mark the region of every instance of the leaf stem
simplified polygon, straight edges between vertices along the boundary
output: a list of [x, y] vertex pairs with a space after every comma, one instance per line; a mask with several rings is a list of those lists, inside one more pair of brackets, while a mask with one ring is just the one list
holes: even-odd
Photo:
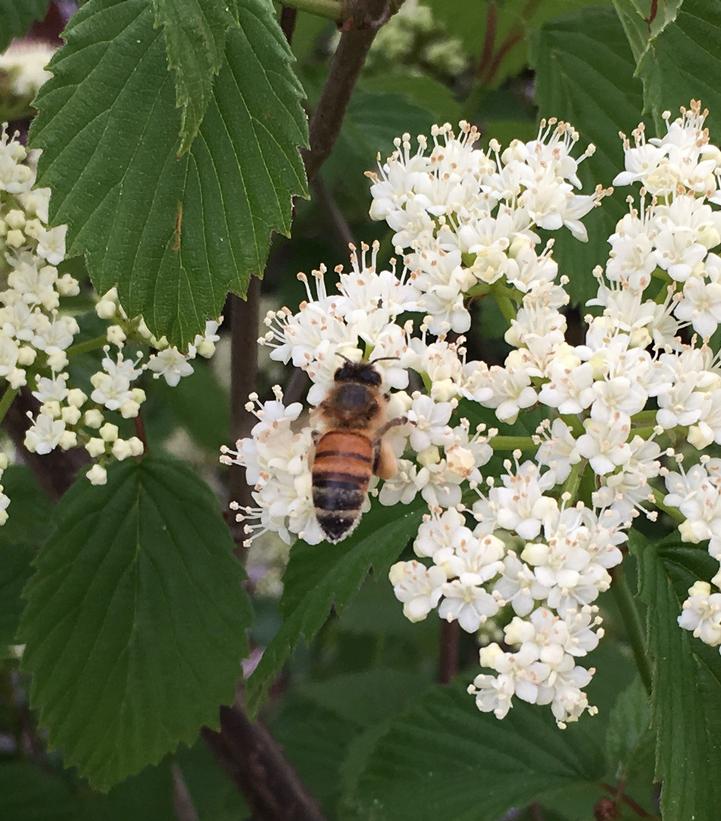
[[532, 437], [526, 436], [505, 436], [496, 436], [489, 441], [489, 443], [493, 450], [498, 451], [528, 450], [536, 447], [536, 443], [534, 442]]
[[68, 358], [85, 353], [91, 352], [95, 350], [103, 348], [107, 344], [107, 336], [104, 334], [70, 346], [66, 351]]
[[493, 289], [492, 292], [494, 298], [503, 316], [509, 324], [516, 317], [516, 311], [510, 298], [504, 293], [497, 289]]
[[652, 681], [651, 668], [645, 647], [644, 631], [634, 597], [630, 589], [623, 566], [619, 565], [614, 569], [611, 590], [625, 626], [626, 634], [632, 650], [641, 679], [647, 691], [651, 693]]
[[585, 459], [582, 459], [573, 466], [562, 488], [562, 493], [569, 493], [572, 501], [577, 496], [583, 474], [587, 463]]
[[284, 0], [283, 5], [339, 22], [343, 19], [343, 8], [341, 3], [336, 0]]
[[8, 385], [0, 400], [0, 421], [1, 423], [19, 392], [19, 388], [14, 388]]

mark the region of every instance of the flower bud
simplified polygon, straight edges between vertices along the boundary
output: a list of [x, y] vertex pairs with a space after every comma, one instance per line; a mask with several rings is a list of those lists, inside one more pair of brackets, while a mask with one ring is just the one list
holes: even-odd
[[100, 464], [95, 464], [86, 474], [86, 478], [94, 485], [105, 485], [107, 482], [107, 471]]

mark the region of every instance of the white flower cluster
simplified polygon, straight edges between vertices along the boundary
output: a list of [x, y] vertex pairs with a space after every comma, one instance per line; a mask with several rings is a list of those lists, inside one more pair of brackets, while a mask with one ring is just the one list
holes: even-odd
[[503, 152], [497, 141], [491, 140], [489, 153], [477, 148], [478, 129], [462, 121], [458, 136], [449, 125], [433, 128], [431, 149], [425, 136], [417, 137], [417, 150], [413, 152], [410, 134], [396, 140], [396, 150], [371, 178], [371, 218], [385, 220], [394, 232], [393, 241], [399, 252], [407, 252], [406, 263], [413, 272], [413, 286], [420, 292], [419, 309], [428, 315], [427, 324], [431, 333], [466, 332], [472, 322], [465, 299], [470, 295], [483, 295], [496, 283], [499, 289], [511, 286], [524, 293], [555, 279], [558, 268], [551, 255], [551, 242], [538, 254], [540, 239], [534, 229], [557, 230], [566, 225], [577, 239], [586, 240], [586, 230], [581, 220], [605, 194], [599, 187], [593, 195], [579, 195], [578, 165], [595, 150], [592, 146], [575, 159], [572, 153], [579, 136], [567, 123], [542, 122], [537, 139], [529, 142], [513, 141]]
[[[626, 168], [616, 184], [641, 183], [640, 202], [615, 227], [606, 271], [597, 267], [598, 288], [581, 345], [566, 341], [567, 278], [559, 276], [550, 241], [541, 249], [537, 230], [568, 228], [578, 240], [587, 238], [581, 220], [606, 194], [599, 186], [591, 196], [578, 192], [577, 164], [592, 151], [573, 157], [577, 135], [568, 124], [544, 121], [536, 141], [478, 149], [476, 129], [462, 122], [458, 137], [448, 125], [432, 130], [432, 146], [420, 136], [416, 152], [405, 134], [373, 180], [371, 216], [388, 222], [396, 249], [405, 255], [403, 273], [378, 269], [375, 252], [353, 257], [350, 273], [338, 268], [337, 293], [327, 291], [323, 270], [314, 272], [315, 292], [311, 290], [297, 313], [285, 308], [269, 314], [263, 343], [272, 346], [271, 357], [303, 369], [311, 378], [310, 405], [319, 405], [329, 389], [341, 355], [352, 360], [396, 357], [378, 363], [393, 414], [403, 414], [411, 423], [388, 435], [400, 462], [397, 474], [373, 490], [382, 504], [410, 503], [419, 493], [430, 509], [414, 543], [415, 559], [394, 564], [390, 579], [407, 616], [415, 622], [437, 609], [439, 616], [475, 634], [489, 618], [504, 625], [504, 648], [494, 642], [481, 651], [482, 672], [470, 688], [480, 709], [504, 716], [515, 698], [549, 706], [560, 726], [591, 711], [584, 688], [594, 672], [577, 664], [603, 635], [595, 601], [609, 586], [633, 519], [641, 513], [654, 520], [658, 506], [685, 520], [680, 531], [686, 541], [710, 540], [710, 552], [721, 560], [721, 469], [705, 455], [686, 473], [670, 473], [664, 463], [682, 447], [693, 453], [721, 440], [721, 369], [708, 340], [715, 329], [719, 220], [721, 153], [709, 144], [701, 108], [695, 102], [674, 121], [667, 117], [667, 134], [646, 144], [640, 127], [625, 144]], [[323, 538], [312, 507], [310, 469], [311, 425], [300, 425], [302, 405], [284, 408], [279, 388], [274, 401], [257, 407], [257, 428], [222, 459], [246, 466], [257, 506], [238, 512], [252, 534], [275, 531], [289, 542], [297, 534], [313, 544]], [[504, 340], [513, 348], [501, 366], [468, 359], [462, 335], [471, 324], [470, 303], [475, 298], [494, 298], [509, 323]], [[531, 436], [499, 436], [496, 429], [471, 431], [461, 412], [470, 402], [492, 410], [499, 423], [514, 425], [522, 412], [542, 406], [546, 418]], [[679, 621], [702, 637], [721, 636], [721, 596], [696, 585]], [[500, 472], [489, 464], [493, 450], [515, 450]]]
[[[118, 412], [123, 419], [136, 418], [146, 393], [136, 383], [146, 369], [172, 386], [194, 371], [190, 362], [196, 355], [211, 356], [217, 339], [218, 322], [210, 322], [185, 354], [152, 336], [141, 318], [129, 320], [119, 306], [115, 289], [102, 296], [95, 308], [99, 317], [113, 322], [100, 338], [73, 344], [81, 328], [72, 313], [61, 311], [61, 299], [80, 294], [80, 283], [67, 273], [61, 274], [58, 268], [65, 258], [66, 226], [48, 227], [49, 189], [35, 188], [35, 159], [4, 127], [0, 133], [0, 272], [6, 279], [7, 286], [0, 294], [0, 378], [7, 382], [6, 395], [11, 402], [16, 391], [26, 385], [40, 405], [23, 442], [28, 450], [41, 455], [82, 445], [95, 462], [86, 475], [93, 484], [103, 484], [107, 477], [104, 465], [110, 458], [120, 460], [143, 453], [143, 444], [138, 437], [121, 438], [118, 425], [106, 420], [106, 412]], [[67, 368], [74, 353], [103, 349], [101, 368], [90, 377], [90, 394], [71, 384]], [[129, 358], [122, 352], [128, 339], [157, 349], [144, 363], [141, 352]], [[5, 519], [6, 497], [0, 497], [0, 508]]]
[[49, 43], [36, 40], [16, 40], [4, 52], [0, 53], [0, 95], [4, 92], [21, 101], [26, 106], [32, 101], [40, 88], [52, 75], [45, 69], [55, 50]]

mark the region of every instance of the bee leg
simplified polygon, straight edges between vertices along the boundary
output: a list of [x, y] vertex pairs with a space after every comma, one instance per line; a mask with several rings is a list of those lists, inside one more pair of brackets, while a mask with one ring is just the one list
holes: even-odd
[[395, 454], [387, 441], [379, 440], [375, 446], [375, 454], [373, 466], [373, 473], [382, 479], [387, 480], [395, 476], [398, 470], [398, 463]]
[[380, 428], [376, 432], [374, 440], [374, 444], [378, 442], [388, 430], [396, 426], [401, 426], [409, 423], [408, 417], [402, 416], [388, 421]]

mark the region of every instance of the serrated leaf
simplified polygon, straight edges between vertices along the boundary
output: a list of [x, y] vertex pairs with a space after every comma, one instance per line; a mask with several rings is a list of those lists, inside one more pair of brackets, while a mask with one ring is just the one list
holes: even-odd
[[436, 687], [392, 723], [374, 747], [352, 795], [346, 801], [350, 816], [369, 821], [392, 818], [396, 821], [434, 821], [439, 818], [451, 818], [455, 821], [497, 821], [509, 808], [540, 800], [549, 792], [592, 784], [602, 776], [604, 768], [603, 754], [586, 725], [576, 725], [563, 732], [559, 731], [549, 714], [532, 705], [520, 703], [501, 721], [478, 711], [472, 697], [459, 687]]
[[246, 693], [248, 707], [251, 712], [256, 712], [273, 680], [300, 640], [310, 641], [326, 621], [333, 606], [338, 613], [355, 594], [373, 566], [381, 575], [400, 554], [418, 528], [422, 515], [422, 506], [417, 503], [404, 508], [387, 508], [377, 505], [365, 516], [355, 533], [340, 545], [324, 543], [313, 546], [301, 542], [294, 545], [284, 579], [284, 590], [281, 606], [284, 618], [282, 626], [265, 651], [258, 666], [248, 681]]
[[650, 730], [650, 716], [649, 696], [638, 676], [625, 691], [621, 693], [612, 708], [606, 733], [606, 748], [607, 758], [615, 779], [628, 781], [629, 772], [639, 767], [639, 759], [644, 759], [647, 746], [653, 749], [653, 735]]
[[[622, 27], [612, 8], [587, 8], [544, 25], [534, 38], [532, 56], [536, 71], [536, 95], [540, 113], [544, 117], [555, 116], [569, 121], [580, 133], [582, 145], [591, 142], [596, 146], [596, 153], [581, 164], [579, 175], [586, 192], [600, 184], [608, 186], [623, 167], [623, 151], [618, 131], [628, 132], [638, 124], [642, 108], [641, 83], [633, 77], [635, 64]], [[609, 248], [607, 241], [617, 222], [627, 210], [623, 200], [627, 193], [621, 189], [584, 219], [589, 235], [589, 243], [579, 243], [567, 231], [557, 232], [554, 253], [561, 273], [570, 276], [569, 289], [574, 302], [582, 304], [596, 293], [597, 284], [592, 274], [594, 266], [605, 263]]]
[[675, 115], [681, 105], [687, 105], [691, 99], [700, 99], [711, 109], [708, 124], [712, 131], [721, 132], [721, 93], [716, 79], [721, 69], [721, 0], [675, 0], [658, 4], [660, 17], [649, 27], [645, 22], [637, 0], [614, 0], [614, 5], [623, 24], [637, 60], [637, 75], [643, 82], [645, 110], [653, 115], [658, 125], [661, 125], [661, 113], [668, 109]]
[[652, 543], [634, 531], [630, 544], [638, 560], [640, 571], [640, 596], [647, 605], [648, 650], [652, 664], [652, 720], [657, 735], [656, 750], [656, 775], [662, 781], [661, 806], [663, 818], [712, 821], [718, 817], [718, 808], [721, 802], [721, 782], [707, 776], [721, 768], [721, 657], [716, 649], [709, 647], [678, 626], [677, 619], [689, 588], [698, 578], [709, 579], [719, 567], [702, 548], [671, 542]]
[[101, 791], [163, 757], [181, 742], [191, 744], [201, 724], [217, 725], [219, 704], [231, 702], [246, 644], [244, 633], [249, 621], [247, 598], [241, 586], [242, 572], [232, 553], [233, 545], [213, 495], [188, 466], [162, 459], [146, 458], [140, 462], [125, 462], [110, 469], [108, 484], [98, 489], [81, 479], [58, 505], [57, 529], [36, 561], [36, 571], [26, 591], [27, 604], [19, 633], [26, 646], [24, 668], [33, 675], [30, 698], [53, 748], [60, 748], [67, 766], [74, 766]]
[[87, 0], [65, 30], [66, 45], [56, 54], [50, 66], [54, 75], [40, 93], [30, 141], [43, 151], [39, 165], [40, 184], [52, 187], [51, 221], [68, 224], [68, 255], [84, 255], [93, 283], [100, 293], [117, 284], [121, 302], [128, 315], [142, 314], [152, 331], [182, 345], [201, 331], [207, 319], [218, 317], [228, 291], [245, 295], [251, 275], [262, 275], [273, 231], [290, 232], [292, 195], [308, 193], [298, 147], [307, 143], [307, 123], [301, 104], [302, 90], [291, 68], [292, 55], [266, 0], [237, 0], [239, 25], [228, 32], [223, 66], [218, 74], [202, 125], [189, 151], [177, 160], [181, 115], [167, 64], [162, 31], [154, 27], [152, 6], [145, 0]]
[[50, 0], [0, 0], [0, 51], [4, 51], [10, 43], [12, 39], [26, 34], [33, 22], [41, 19], [45, 16]]
[[163, 28], [168, 64], [175, 76], [177, 106], [181, 109], [180, 140], [179, 154], [185, 153], [190, 147], [199, 129], [211, 98], [213, 81], [224, 61], [224, 50], [227, 29], [237, 23], [230, 10], [227, 0], [153, 0], [156, 25]]

